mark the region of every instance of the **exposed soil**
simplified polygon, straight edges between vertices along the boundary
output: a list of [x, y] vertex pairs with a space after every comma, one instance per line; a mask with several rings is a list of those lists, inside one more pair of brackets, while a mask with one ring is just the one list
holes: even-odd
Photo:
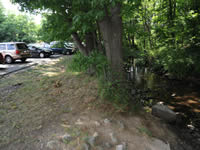
[[[142, 111], [129, 113], [116, 113], [112, 105], [100, 99], [98, 95], [97, 81], [93, 77], [89, 77], [84, 74], [66, 72], [64, 64], [67, 62], [67, 57], [58, 63], [40, 66], [8, 76], [0, 80], [0, 149], [5, 150], [81, 150], [85, 143], [86, 139], [93, 135], [96, 131], [99, 135], [94, 145], [89, 148], [96, 150], [101, 148], [111, 150], [115, 150], [117, 145], [126, 142], [128, 150], [164, 150], [164, 147], [170, 145], [171, 150], [193, 150], [191, 146], [187, 145], [168, 128], [167, 124], [154, 117], [150, 114]], [[63, 141], [62, 136], [68, 133], [73, 137], [70, 142]], [[116, 144], [113, 142], [110, 136], [112, 132], [117, 140]], [[105, 146], [107, 142], [110, 143], [110, 147]], [[107, 124], [105, 119], [109, 120]]]

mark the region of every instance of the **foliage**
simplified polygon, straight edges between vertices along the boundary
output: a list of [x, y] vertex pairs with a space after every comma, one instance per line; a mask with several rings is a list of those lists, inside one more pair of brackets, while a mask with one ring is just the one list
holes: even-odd
[[68, 69], [75, 72], [83, 72], [87, 71], [88, 67], [87, 60], [88, 62], [86, 55], [85, 57], [82, 53], [78, 52], [74, 55], [74, 56], [71, 63], [68, 65]]
[[199, 40], [200, 42], [200, 9], [199, 11], [200, 3], [195, 0], [181, 1], [183, 0], [170, 0], [166, 1], [162, 0], [151, 0], [153, 1], [145, 0], [141, 0], [141, 3], [135, 8], [130, 8], [134, 13], [129, 14], [125, 13], [123, 14], [124, 30], [124, 42], [126, 46], [133, 50], [135, 49], [139, 49], [140, 53], [137, 55], [132, 54], [135, 58], [139, 58], [138, 65], [147, 65], [153, 68], [153, 70], [164, 73], [167, 72], [178, 78], [183, 78], [189, 76], [198, 76], [200, 73], [199, 65], [200, 59], [199, 58], [200, 53], [198, 50], [200, 47]]
[[105, 80], [106, 79], [102, 77], [100, 78], [99, 79], [99, 94], [101, 98], [106, 99], [106, 100], [111, 102], [115, 107], [118, 111], [123, 112], [128, 110], [132, 107], [130, 107], [131, 97], [129, 89], [126, 83], [124, 83], [124, 84], [119, 81], [112, 82]]
[[87, 72], [92, 70], [92, 71], [96, 76], [99, 82], [99, 94], [102, 98], [112, 102], [117, 110], [122, 111], [127, 110], [128, 106], [130, 102], [130, 92], [126, 89], [128, 89], [126, 84], [122, 85], [121, 82], [122, 81], [117, 81], [111, 82], [111, 81], [107, 79], [110, 69], [109, 70], [109, 65], [107, 61], [105, 56], [100, 53], [96, 51], [94, 51], [87, 57], [82, 54], [83, 53], [78, 52], [72, 59], [68, 66], [68, 70], [76, 72]]
[[[99, 78], [100, 82], [101, 95], [110, 100], [114, 99], [115, 104], [124, 104], [125, 108], [128, 104], [129, 94], [128, 96], [126, 86], [123, 86], [118, 80], [112, 81], [107, 78], [111, 74], [110, 67], [115, 65], [108, 63], [104, 55], [96, 51], [92, 51], [95, 49], [99, 49], [99, 47], [94, 48], [87, 43], [86, 36], [95, 35], [95, 41], [91, 41], [88, 43], [101, 43], [106, 51], [107, 57], [110, 62], [116, 63], [123, 57], [114, 54], [116, 49], [112, 49], [112, 45], [116, 40], [113, 36], [109, 36], [108, 31], [106, 33], [106, 25], [111, 25], [107, 29], [112, 30], [112, 12], [118, 12], [114, 9], [116, 5], [121, 6], [120, 9], [123, 25], [123, 55], [125, 60], [131, 56], [137, 59], [137, 66], [147, 66], [152, 67], [154, 71], [165, 73], [167, 72], [179, 78], [183, 78], [192, 75], [200, 75], [200, 51], [199, 53], [200, 45], [200, 3], [196, 0], [189, 0], [187, 1], [179, 0], [109, 0], [41, 0], [12, 0], [14, 3], [19, 3], [22, 9], [27, 11], [36, 12], [46, 10], [45, 18], [47, 19], [43, 21], [43, 25], [40, 31], [41, 35], [40, 38], [45, 41], [51, 41], [58, 40], [64, 41], [69, 38], [75, 33], [79, 37], [73, 38], [80, 43], [79, 48], [85, 48], [88, 53], [86, 53], [87, 57], [81, 53], [77, 53], [73, 58], [69, 68], [74, 71], [92, 72]], [[104, 32], [101, 31], [103, 25], [104, 28]], [[91, 52], [88, 52], [89, 48], [91, 46]], [[105, 20], [106, 20], [102, 26], [101, 23]], [[104, 36], [108, 36], [106, 41]], [[114, 33], [122, 33], [117, 31]]]
[[105, 72], [108, 68], [108, 63], [105, 56], [102, 54], [96, 51], [93, 51], [88, 57], [83, 55], [82, 53], [78, 52], [76, 53], [68, 67], [72, 71], [82, 72], [86, 72], [90, 69], [92, 69], [98, 77], [104, 74]]
[[0, 41], [3, 42], [18, 41], [25, 42], [29, 43], [34, 42], [37, 40], [37, 31], [38, 27], [31, 21], [32, 19], [25, 15], [17, 15], [11, 14], [5, 15], [4, 12], [3, 8], [0, 5]]
[[71, 35], [69, 29], [69, 24], [64, 20], [62, 16], [57, 14], [43, 14], [44, 19], [42, 21], [41, 27], [39, 31], [39, 39], [46, 42], [57, 41], [64, 41], [69, 40], [71, 39]]
[[58, 41], [52, 46], [50, 47], [53, 48], [63, 48], [64, 46], [64, 42], [62, 41]]

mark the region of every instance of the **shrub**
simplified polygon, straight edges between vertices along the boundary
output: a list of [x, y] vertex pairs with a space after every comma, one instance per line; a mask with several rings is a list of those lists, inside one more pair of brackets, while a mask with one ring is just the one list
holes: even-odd
[[114, 81], [116, 82], [110, 81], [108, 77], [110, 73], [110, 69], [109, 64], [107, 61], [106, 57], [102, 54], [96, 51], [94, 51], [87, 57], [80, 53], [80, 52], [74, 55], [71, 62], [68, 64], [68, 68], [70, 71], [83, 72], [89, 72], [87, 71], [91, 68], [93, 69], [98, 80], [99, 86], [99, 93], [100, 97], [109, 101], [113, 103], [115, 107], [116, 108], [121, 111], [121, 110], [125, 110], [128, 106], [130, 98], [130, 93], [127, 88], [127, 85], [122, 83], [121, 81]]

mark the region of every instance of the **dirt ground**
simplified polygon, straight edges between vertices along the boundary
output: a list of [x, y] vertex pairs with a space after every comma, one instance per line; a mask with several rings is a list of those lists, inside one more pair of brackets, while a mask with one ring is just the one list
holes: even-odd
[[[154, 117], [150, 114], [142, 111], [127, 113], [119, 113], [115, 112], [111, 105], [102, 100], [98, 96], [97, 82], [94, 77], [90, 77], [85, 74], [77, 73], [73, 73], [66, 71], [65, 64], [70, 60], [67, 56], [57, 62], [53, 62], [47, 65], [38, 66], [33, 68], [10, 75], [0, 79], [0, 149], [3, 150], [85, 150], [89, 149], [94, 150], [115, 150], [117, 145], [123, 145], [128, 150], [192, 150], [191, 146], [187, 146], [168, 128], [167, 124]], [[70, 136], [69, 140], [64, 138], [66, 134]], [[90, 142], [91, 137], [95, 137], [94, 142]]]

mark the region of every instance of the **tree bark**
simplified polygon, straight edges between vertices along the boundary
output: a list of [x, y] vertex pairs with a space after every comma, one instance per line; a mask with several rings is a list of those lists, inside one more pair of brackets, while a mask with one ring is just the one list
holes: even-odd
[[111, 65], [112, 73], [112, 80], [119, 79], [120, 75], [118, 74], [123, 74], [123, 68], [122, 49], [122, 19], [120, 14], [121, 12], [121, 6], [120, 4], [116, 4], [116, 6], [112, 7], [110, 10], [110, 16], [106, 7], [105, 8], [106, 15], [102, 20], [98, 22], [99, 24], [100, 30], [102, 34], [105, 47], [106, 51], [106, 54], [107, 58]]
[[72, 37], [76, 45], [83, 55], [88, 56], [87, 49], [86, 48], [82, 43], [82, 42], [77, 33], [72, 33]]
[[85, 39], [86, 47], [86, 51], [88, 56], [91, 52], [91, 51], [95, 49], [95, 43], [94, 45], [95, 40], [93, 35], [90, 31], [89, 33], [86, 33]]
[[95, 41], [96, 43], [95, 37], [94, 37], [92, 32], [90, 32], [86, 33], [85, 38], [85, 45], [83, 45], [81, 40], [76, 32], [74, 33], [72, 33], [72, 37], [74, 41], [78, 48], [81, 52], [82, 53], [86, 56], [90, 56], [89, 55], [95, 48]]

